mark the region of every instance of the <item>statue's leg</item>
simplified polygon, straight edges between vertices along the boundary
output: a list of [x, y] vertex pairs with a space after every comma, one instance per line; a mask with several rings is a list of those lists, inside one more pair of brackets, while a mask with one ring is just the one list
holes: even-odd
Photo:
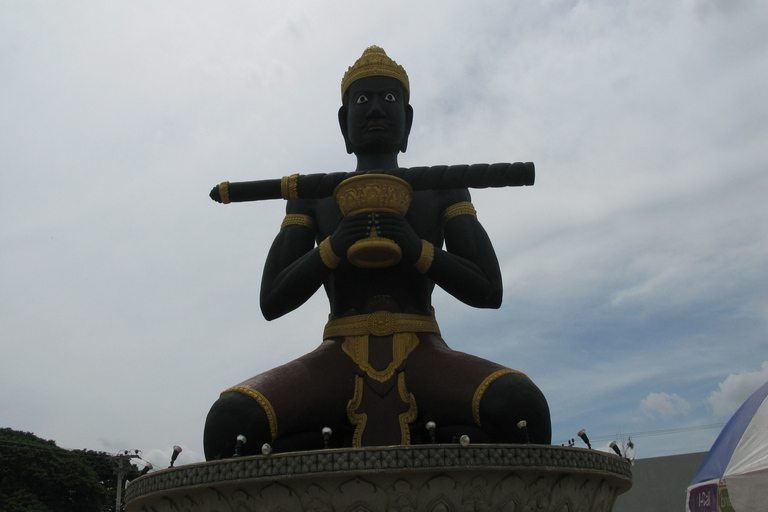
[[207, 460], [212, 460], [232, 457], [235, 451], [238, 435], [246, 435], [246, 442], [240, 455], [251, 455], [261, 453], [261, 445], [271, 441], [270, 425], [267, 414], [255, 399], [247, 395], [237, 392], [229, 392], [222, 395], [211, 408], [207, 417], [204, 432], [204, 452]]
[[[419, 412], [418, 418], [411, 426], [411, 438], [413, 444], [430, 443], [434, 435], [434, 442], [441, 443], [457, 442], [461, 436], [467, 435], [472, 443], [486, 443], [495, 441], [477, 423], [477, 414], [473, 405], [483, 382], [493, 373], [503, 369], [502, 366], [468, 354], [451, 350], [438, 334], [419, 333], [420, 344], [408, 358], [405, 374], [408, 389], [413, 392]], [[435, 428], [431, 433], [426, 426], [431, 422], [435, 422]]]
[[327, 341], [314, 351], [286, 364], [253, 377], [228, 390], [215, 402], [208, 415], [204, 433], [204, 447], [207, 460], [233, 456], [238, 434], [246, 435], [247, 440], [242, 454], [260, 454], [263, 443], [270, 443], [274, 452], [314, 449], [324, 447], [323, 427], [330, 427], [333, 432], [329, 440], [329, 447], [341, 446], [345, 437], [351, 437], [351, 429], [346, 410], [348, 400], [353, 396], [355, 371], [352, 361], [343, 351], [339, 342]]
[[[549, 408], [544, 396], [537, 386], [525, 375], [516, 372], [506, 374], [494, 380], [484, 392], [480, 402], [479, 413], [482, 429], [487, 432], [493, 441], [503, 443], [524, 443], [528, 441], [535, 444], [551, 444], [551, 424]], [[518, 423], [523, 420], [527, 421], [527, 439], [526, 432], [518, 427]]]
[[419, 410], [419, 419], [412, 426], [412, 438], [420, 442], [430, 442], [425, 427], [427, 422], [434, 421], [437, 426], [435, 431], [437, 442], [451, 442], [456, 435], [467, 434], [472, 442], [515, 443], [526, 443], [526, 433], [517, 426], [521, 420], [526, 420], [530, 443], [547, 444], [551, 443], [551, 430], [549, 410], [546, 400], [536, 385], [525, 375], [484, 359], [450, 349], [438, 335], [420, 334], [420, 344], [408, 358], [408, 365], [405, 370], [408, 387], [414, 393]]

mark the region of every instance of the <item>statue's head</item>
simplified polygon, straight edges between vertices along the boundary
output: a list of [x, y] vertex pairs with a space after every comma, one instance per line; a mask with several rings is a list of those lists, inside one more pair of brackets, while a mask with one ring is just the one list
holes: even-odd
[[342, 104], [338, 114], [341, 129], [348, 153], [362, 154], [369, 153], [392, 153], [405, 152], [413, 118], [413, 110], [409, 103], [409, 84], [408, 77], [403, 67], [387, 56], [383, 49], [376, 46], [371, 46], [365, 50], [362, 56], [348, 69], [343, 78], [341, 86]]

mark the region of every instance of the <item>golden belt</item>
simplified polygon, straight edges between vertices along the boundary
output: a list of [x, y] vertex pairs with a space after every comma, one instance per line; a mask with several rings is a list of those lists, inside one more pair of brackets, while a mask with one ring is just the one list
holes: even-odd
[[356, 336], [368, 334], [375, 336], [388, 336], [396, 333], [411, 332], [427, 332], [441, 334], [434, 316], [402, 313], [394, 313], [386, 311], [378, 311], [373, 313], [332, 319], [326, 324], [323, 335], [323, 339], [345, 336]]

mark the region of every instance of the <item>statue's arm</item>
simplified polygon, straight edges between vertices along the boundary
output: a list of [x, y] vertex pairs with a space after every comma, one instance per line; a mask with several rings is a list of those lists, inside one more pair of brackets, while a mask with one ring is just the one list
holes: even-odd
[[[352, 243], [367, 236], [370, 231], [370, 224], [366, 216], [355, 216], [343, 219], [325, 243], [319, 239], [320, 245], [314, 246], [318, 235], [314, 225], [316, 213], [315, 201], [288, 201], [286, 208], [286, 217], [311, 219], [308, 223], [298, 222], [283, 226], [273, 242], [265, 263], [260, 292], [260, 304], [263, 315], [268, 321], [280, 317], [304, 304], [324, 283], [335, 267], [334, 259], [341, 260], [334, 255], [346, 255], [347, 250]], [[321, 255], [320, 244], [325, 246], [325, 259]]]
[[[394, 239], [402, 249], [404, 261], [424, 270], [425, 263], [430, 262], [424, 274], [436, 284], [461, 301], [474, 307], [487, 308], [497, 308], [501, 306], [503, 289], [501, 274], [497, 258], [490, 239], [475, 215], [463, 214], [451, 218], [443, 226], [445, 249], [438, 247], [440, 236], [430, 237], [429, 242], [433, 243], [433, 255], [431, 260], [425, 252], [423, 241], [408, 223], [401, 217], [391, 214], [381, 214], [379, 221], [383, 225], [383, 235]], [[470, 193], [465, 189], [451, 191], [443, 194], [443, 207], [461, 203], [470, 203]], [[439, 229], [435, 227], [434, 233], [439, 233]]]
[[484, 308], [499, 308], [502, 302], [503, 286], [498, 260], [491, 241], [482, 225], [474, 215], [459, 215], [447, 221], [444, 226], [445, 250], [439, 250], [435, 247], [433, 261], [425, 275], [446, 291], [468, 305]]
[[297, 202], [289, 201], [286, 208], [286, 218], [291, 215], [302, 216], [308, 221], [306, 226], [298, 223], [283, 226], [271, 245], [265, 264], [261, 283], [260, 304], [263, 315], [268, 321], [277, 318], [299, 307], [311, 297], [320, 287], [331, 270], [323, 264], [315, 243], [314, 215], [306, 202]]

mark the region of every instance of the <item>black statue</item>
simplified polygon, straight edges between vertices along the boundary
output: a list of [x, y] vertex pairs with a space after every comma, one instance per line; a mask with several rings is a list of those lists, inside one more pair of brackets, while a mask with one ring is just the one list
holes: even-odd
[[[330, 317], [320, 347], [303, 357], [256, 376], [224, 392], [209, 412], [203, 437], [207, 460], [232, 457], [239, 434], [248, 438], [239, 455], [259, 454], [265, 442], [276, 452], [329, 447], [391, 445], [454, 441], [465, 433], [474, 442], [532, 443], [549, 444], [551, 435], [549, 410], [543, 394], [526, 375], [474, 356], [451, 350], [441, 337], [430, 300], [435, 284], [466, 304], [481, 308], [499, 308], [502, 301], [502, 280], [497, 258], [486, 232], [479, 223], [467, 189], [405, 191], [411, 201], [404, 215], [387, 208], [342, 214], [344, 198], [298, 199], [295, 180], [283, 179], [288, 197], [286, 217], [266, 259], [261, 289], [261, 310], [268, 321], [297, 309], [322, 286], [330, 302]], [[407, 73], [378, 47], [369, 47], [345, 75], [342, 85], [342, 104], [338, 116], [347, 151], [356, 155], [358, 172], [398, 168], [398, 152], [405, 151], [413, 118]], [[399, 202], [399, 193], [387, 184], [364, 184], [350, 195], [356, 201], [362, 190], [383, 190], [388, 200]]]

